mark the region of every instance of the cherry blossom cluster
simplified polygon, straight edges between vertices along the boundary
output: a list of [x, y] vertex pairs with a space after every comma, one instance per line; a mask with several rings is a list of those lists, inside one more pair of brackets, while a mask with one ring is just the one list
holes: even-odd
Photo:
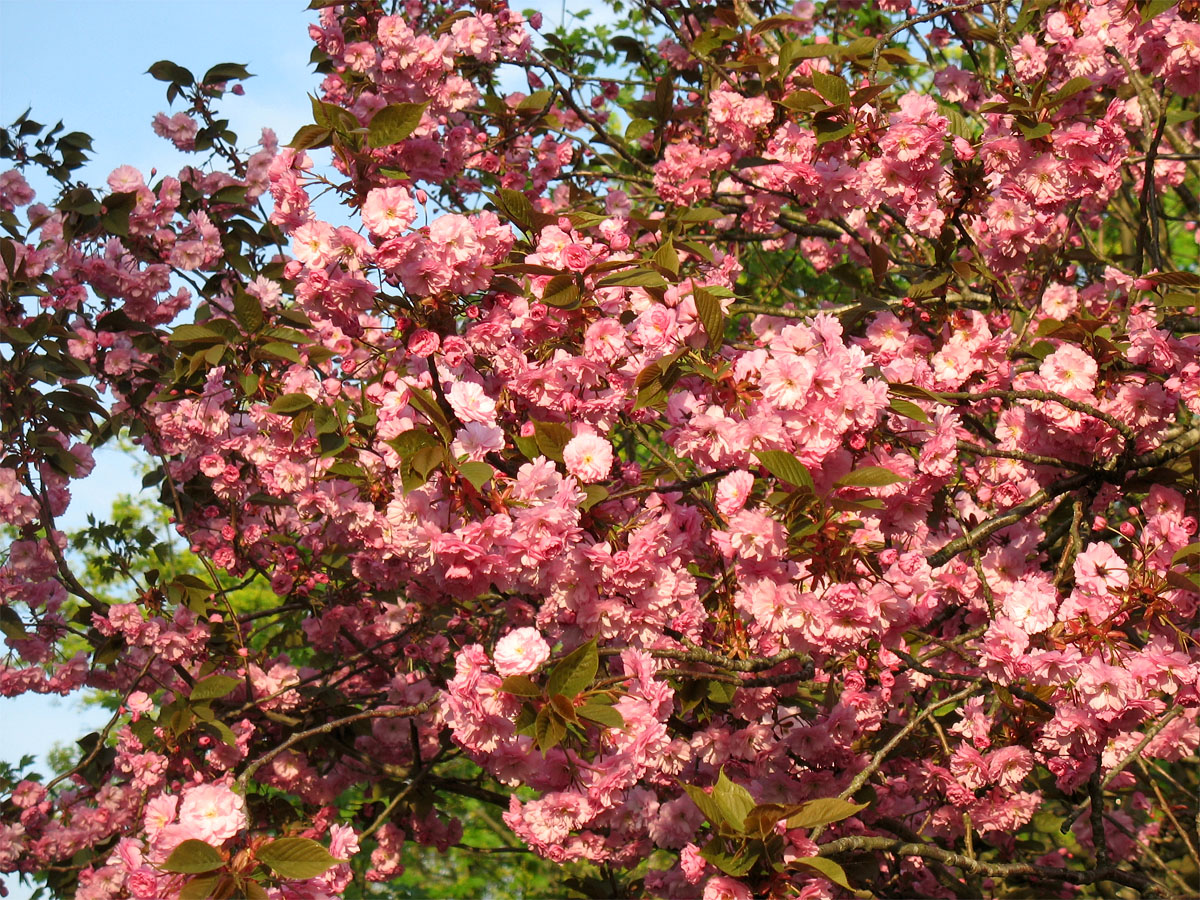
[[[1200, 31], [1193, 4], [1049, 3], [1009, 21], [1006, 8], [798, 3], [768, 10], [645, 4], [624, 22], [645, 46], [624, 52], [577, 35], [578, 52], [624, 74], [570, 62], [565, 41], [501, 3], [407, 4], [387, 15], [376, 2], [324, 5], [309, 31], [321, 80], [310, 123], [286, 147], [269, 131], [247, 152], [216, 128], [213, 107], [244, 73], [224, 63], [200, 79], [167, 62], [150, 70], [191, 106], [153, 119], [156, 134], [211, 161], [155, 181], [125, 165], [96, 193], [66, 181], [54, 207], [34, 203], [21, 157], [0, 179], [3, 216], [0, 513], [11, 537], [0, 560], [1, 696], [100, 689], [120, 707], [65, 773], [12, 775], [0, 808], [0, 866], [84, 898], [190, 896], [330, 897], [402, 874], [411, 841], [444, 851], [463, 843], [463, 825], [443, 803], [452, 794], [490, 805], [529, 852], [653, 897], [979, 896], [1022, 883], [1070, 897], [1115, 884], [1146, 895], [1177, 889], [1200, 837], [1182, 813], [1200, 739], [1200, 643], [1195, 449], [1200, 443], [1195, 97], [1200, 94]], [[172, 568], [127, 533], [111, 557], [133, 592], [94, 583], [58, 524], [98, 445], [124, 430], [142, 450], [190, 566]], [[344, 201], [342, 219], [316, 211], [328, 191]]]

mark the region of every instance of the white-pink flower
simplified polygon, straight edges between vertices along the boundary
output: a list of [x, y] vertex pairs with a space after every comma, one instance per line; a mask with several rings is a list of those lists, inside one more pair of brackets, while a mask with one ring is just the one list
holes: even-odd
[[497, 643], [493, 658], [494, 664], [498, 673], [503, 676], [530, 674], [538, 669], [550, 656], [550, 647], [537, 629], [525, 626], [508, 633]]
[[752, 474], [744, 470], [737, 470], [724, 476], [718, 483], [715, 496], [717, 508], [724, 516], [729, 517], [743, 508], [753, 486], [754, 478]]
[[592, 483], [602, 480], [609, 475], [614, 461], [613, 448], [609, 441], [596, 435], [582, 434], [574, 437], [568, 442], [563, 451], [563, 459], [569, 473], [584, 483]]
[[400, 186], [372, 189], [368, 194], [361, 212], [364, 225], [375, 235], [386, 238], [397, 236], [405, 231], [412, 223], [415, 217], [415, 207], [408, 190]]
[[1096, 361], [1080, 348], [1070, 344], [1064, 344], [1044, 359], [1038, 373], [1045, 381], [1049, 390], [1061, 392], [1090, 391], [1095, 387], [1098, 368]]
[[475, 422], [487, 425], [495, 425], [496, 402], [487, 395], [479, 384], [459, 381], [453, 385], [447, 395], [448, 401], [458, 419], [465, 424]]
[[703, 892], [703, 900], [751, 900], [752, 894], [748, 887], [741, 882], [726, 876], [714, 876], [707, 881]]
[[201, 784], [188, 789], [184, 794], [179, 811], [179, 825], [188, 832], [190, 837], [212, 844], [219, 844], [233, 837], [246, 827], [247, 822], [244, 810], [244, 799], [227, 786], [218, 784]]

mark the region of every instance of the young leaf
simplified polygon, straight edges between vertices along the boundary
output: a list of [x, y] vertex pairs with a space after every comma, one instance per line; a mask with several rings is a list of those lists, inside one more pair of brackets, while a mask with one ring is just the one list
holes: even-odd
[[747, 814], [754, 808], [755, 802], [751, 794], [743, 787], [729, 780], [724, 774], [723, 769], [719, 772], [718, 780], [713, 790], [712, 796], [729, 824], [739, 831], [743, 829]]
[[686, 784], [681, 784], [684, 790], [712, 825], [718, 829], [724, 827], [728, 824], [725, 818], [724, 813], [713, 796], [697, 786]]
[[257, 851], [258, 860], [265, 864], [281, 877], [292, 879], [305, 879], [317, 877], [341, 861], [333, 857], [326, 848], [314, 840], [304, 838], [289, 837], [278, 839], [264, 845]]
[[750, 851], [745, 842], [739, 844], [736, 851], [732, 853], [727, 849], [728, 842], [720, 837], [714, 837], [700, 852], [701, 856], [723, 872], [733, 877], [741, 877], [747, 874], [758, 860], [758, 854]]
[[199, 874], [209, 872], [219, 868], [225, 864], [225, 859], [217, 849], [203, 841], [194, 839], [187, 839], [182, 842], [171, 852], [163, 866], [166, 871], [185, 874]]
[[594, 638], [565, 657], [556, 665], [547, 682], [546, 693], [550, 696], [561, 694], [572, 699], [592, 683], [598, 669], [599, 660], [595, 638]]
[[538, 747], [544, 756], [548, 750], [557, 745], [566, 736], [566, 725], [548, 703], [538, 712], [534, 727], [534, 736]]

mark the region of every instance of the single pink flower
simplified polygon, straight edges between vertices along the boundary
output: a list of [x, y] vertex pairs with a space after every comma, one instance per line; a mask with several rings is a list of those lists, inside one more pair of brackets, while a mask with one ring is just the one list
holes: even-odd
[[574, 437], [568, 442], [563, 451], [563, 459], [569, 473], [584, 483], [595, 483], [609, 476], [614, 460], [613, 449], [609, 441], [596, 435], [582, 434]]
[[530, 674], [535, 671], [548, 659], [550, 652], [549, 646], [538, 630], [530, 627], [515, 629], [500, 639], [496, 646], [493, 659], [497, 672], [503, 676]]
[[219, 844], [232, 837], [246, 827], [246, 816], [244, 810], [244, 799], [225, 785], [215, 784], [200, 784], [189, 789], [184, 793], [179, 812], [179, 825], [189, 832], [190, 837], [212, 844]]

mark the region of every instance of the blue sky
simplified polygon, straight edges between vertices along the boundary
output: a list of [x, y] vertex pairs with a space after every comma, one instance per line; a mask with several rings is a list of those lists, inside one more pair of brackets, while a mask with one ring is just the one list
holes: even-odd
[[[151, 132], [150, 121], [157, 111], [169, 112], [162, 83], [143, 73], [157, 59], [171, 59], [200, 74], [216, 62], [242, 62], [257, 76], [246, 83], [246, 97], [232, 98], [224, 109], [243, 144], [256, 142], [261, 126], [273, 127], [284, 144], [310, 116], [307, 95], [320, 81], [310, 73], [307, 24], [313, 16], [299, 0], [0, 0], [0, 122], [10, 123], [29, 106], [35, 120], [49, 125], [62, 119], [67, 130], [85, 131], [93, 136], [94, 155], [81, 177], [89, 183], [101, 183], [112, 169], [123, 164], [170, 173], [193, 161]], [[41, 758], [56, 742], [70, 742], [98, 727], [108, 718], [98, 710], [82, 708], [76, 698], [30, 696], [0, 700], [0, 759], [14, 761], [27, 752]], [[62, 524], [78, 528], [89, 511], [104, 513], [119, 492], [135, 492], [141, 487], [131, 461], [115, 450], [101, 450], [95, 474], [75, 487], [72, 507]], [[30, 892], [6, 877], [12, 900], [25, 900]]]
[[[261, 126], [274, 128], [282, 145], [311, 117], [307, 93], [316, 91], [320, 79], [310, 71], [307, 24], [315, 18], [304, 0], [0, 0], [0, 123], [8, 124], [29, 107], [33, 119], [47, 125], [63, 120], [66, 131], [83, 131], [93, 136], [93, 159], [78, 177], [91, 184], [101, 184], [112, 169], [127, 163], [149, 175], [151, 167], [169, 175], [199, 158], [179, 153], [149, 128], [155, 112], [173, 112], [165, 100], [165, 85], [144, 73], [153, 62], [167, 58], [200, 74], [218, 62], [244, 63], [256, 77], [245, 83], [246, 96], [227, 98], [223, 110], [244, 147], [256, 143]], [[77, 698], [27, 696], [0, 700], [0, 759], [15, 761], [27, 752], [41, 758], [57, 742], [69, 743], [102, 725], [108, 716], [80, 705]], [[114, 449], [100, 450], [94, 475], [74, 485], [72, 507], [59, 524], [69, 529], [82, 526], [89, 511], [103, 515], [119, 493], [137, 493], [141, 479], [133, 474], [136, 463]], [[592, 6], [601, 14], [605, 5], [553, 0], [547, 3], [527, 2], [528, 7], [543, 8], [548, 28], [566, 11]], [[28, 177], [43, 203], [52, 201], [48, 182]], [[26, 900], [30, 892], [6, 877], [12, 900]]]
[[[256, 77], [246, 82], [246, 97], [230, 98], [225, 110], [242, 143], [253, 144], [263, 125], [275, 128], [283, 144], [310, 117], [306, 93], [315, 89], [318, 79], [309, 70], [307, 24], [312, 16], [301, 0], [7, 0], [0, 0], [0, 122], [10, 123], [28, 107], [34, 119], [47, 125], [62, 119], [67, 130], [87, 131], [93, 138], [94, 155], [80, 177], [89, 183], [102, 183], [108, 173], [121, 164], [171, 173], [194, 161], [151, 132], [150, 121], [157, 111], [168, 111], [163, 85], [144, 73], [158, 59], [172, 59], [199, 74], [217, 62], [243, 62]], [[43, 754], [55, 741], [73, 739], [87, 732], [81, 727], [95, 722], [97, 715], [78, 712], [73, 701], [32, 698], [0, 699], [0, 758], [13, 760], [25, 753]], [[72, 507], [62, 524], [78, 528], [89, 511], [103, 513], [117, 493], [140, 489], [131, 461], [116, 450], [101, 450], [96, 473], [75, 487]], [[45, 185], [30, 177], [36, 190]]]

